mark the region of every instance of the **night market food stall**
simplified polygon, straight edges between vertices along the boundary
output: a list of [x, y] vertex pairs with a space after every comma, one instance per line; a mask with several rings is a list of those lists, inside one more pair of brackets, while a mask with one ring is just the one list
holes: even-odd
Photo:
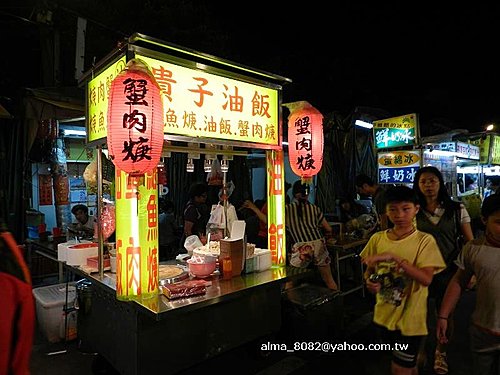
[[[281, 292], [284, 281], [303, 277], [310, 272], [286, 267], [284, 216], [284, 177], [282, 141], [281, 87], [288, 79], [176, 46], [135, 33], [80, 80], [87, 88], [87, 143], [97, 147], [98, 180], [100, 186], [101, 149], [106, 148], [115, 166], [116, 244], [116, 275], [105, 271], [104, 241], [100, 220], [103, 204], [98, 193], [98, 272], [89, 274], [80, 267], [72, 267], [71, 271], [88, 279], [92, 287], [92, 303], [79, 320], [79, 338], [104, 356], [121, 374], [151, 373], [161, 368], [162, 373], [173, 373], [240, 345], [278, 330], [281, 323]], [[273, 266], [260, 272], [234, 273], [227, 280], [215, 277], [199, 280], [187, 280], [180, 290], [172, 287], [182, 274], [172, 274], [162, 280], [162, 272], [170, 273], [158, 261], [158, 147], [163, 156], [181, 149], [172, 143], [188, 144], [185, 153], [229, 156], [232, 148], [265, 150], [267, 168], [268, 242]], [[235, 249], [231, 245], [226, 256], [233, 261], [232, 267], [238, 269], [240, 257], [232, 255], [246, 249]], [[168, 298], [177, 293], [190, 298]], [[193, 144], [205, 145], [193, 150]], [[146, 165], [142, 170], [137, 160]]]

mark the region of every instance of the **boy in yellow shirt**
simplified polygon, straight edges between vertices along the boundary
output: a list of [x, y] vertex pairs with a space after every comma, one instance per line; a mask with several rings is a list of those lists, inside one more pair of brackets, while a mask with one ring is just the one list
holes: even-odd
[[417, 197], [413, 190], [404, 186], [396, 186], [388, 189], [385, 194], [387, 215], [393, 224], [393, 228], [375, 233], [360, 254], [367, 267], [365, 274], [367, 290], [377, 295], [373, 321], [393, 344], [391, 374], [417, 374], [417, 356], [422, 340], [428, 333], [426, 323], [428, 287], [434, 275], [446, 267], [438, 247], [432, 235], [417, 230], [413, 223], [419, 208]]

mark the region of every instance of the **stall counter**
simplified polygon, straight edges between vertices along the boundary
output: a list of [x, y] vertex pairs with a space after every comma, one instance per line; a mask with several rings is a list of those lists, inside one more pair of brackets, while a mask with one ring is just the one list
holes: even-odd
[[78, 335], [81, 347], [104, 356], [121, 375], [159, 373], [172, 374], [200, 363], [217, 355], [260, 338], [266, 337], [279, 331], [281, 327], [282, 301], [282, 292], [285, 281], [297, 282], [311, 275], [312, 271], [290, 267], [272, 268], [266, 271], [238, 276], [228, 280], [213, 277], [205, 295], [171, 300], [162, 295], [147, 299], [125, 302], [116, 299], [114, 274], [106, 272], [102, 281], [97, 274], [89, 275], [78, 268], [66, 266], [79, 276], [83, 276], [90, 281], [92, 288], [80, 302], [80, 311], [78, 317]]

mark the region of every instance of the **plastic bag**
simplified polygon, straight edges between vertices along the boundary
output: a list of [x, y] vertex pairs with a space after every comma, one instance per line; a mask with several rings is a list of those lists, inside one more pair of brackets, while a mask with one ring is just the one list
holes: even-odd
[[94, 161], [90, 162], [85, 169], [83, 175], [85, 182], [90, 185], [96, 185], [97, 183], [97, 163], [94, 159]]
[[225, 226], [225, 219], [224, 208], [221, 204], [217, 204], [212, 206], [212, 209], [208, 223], [218, 228], [224, 228]]

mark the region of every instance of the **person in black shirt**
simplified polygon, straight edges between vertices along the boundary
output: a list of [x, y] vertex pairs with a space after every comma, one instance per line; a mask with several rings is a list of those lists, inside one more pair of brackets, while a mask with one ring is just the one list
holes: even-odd
[[184, 249], [184, 242], [187, 237], [191, 235], [197, 235], [200, 239], [202, 243], [206, 243], [206, 228], [210, 215], [209, 208], [206, 203], [207, 199], [207, 193], [208, 189], [206, 183], [193, 183], [188, 191], [189, 200], [186, 205], [183, 213], [184, 225], [183, 236], [181, 240], [181, 249]]
[[386, 212], [385, 189], [376, 183], [368, 176], [364, 174], [356, 175], [355, 183], [357, 190], [359, 194], [371, 197], [373, 206], [375, 209], [379, 224], [379, 230], [384, 230], [389, 228], [393, 226], [393, 225], [388, 219]]

